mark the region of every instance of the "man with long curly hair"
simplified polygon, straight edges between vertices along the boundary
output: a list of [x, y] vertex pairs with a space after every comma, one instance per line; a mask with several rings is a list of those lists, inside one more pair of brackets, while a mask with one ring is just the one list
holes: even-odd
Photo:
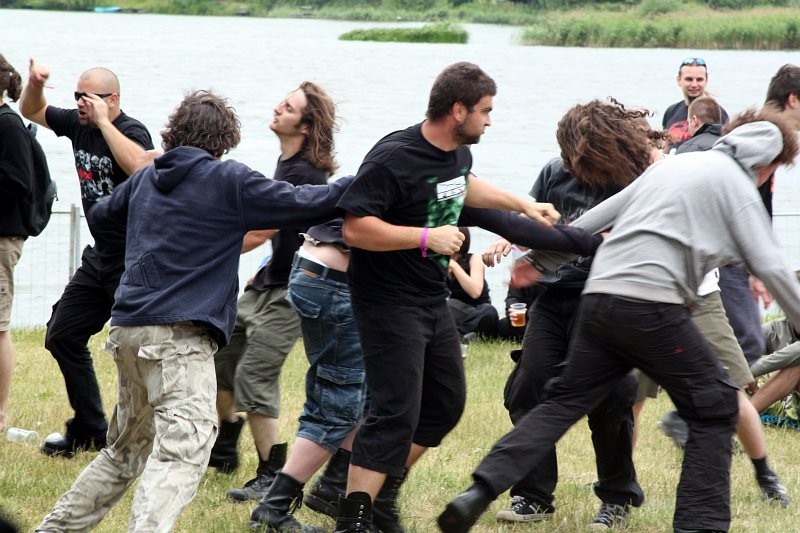
[[351, 179], [344, 178], [328, 185], [296, 187], [283, 181], [272, 180], [240, 163], [219, 158], [240, 143], [240, 121], [226, 100], [205, 90], [189, 94], [170, 117], [162, 136], [165, 153], [117, 188], [116, 193], [88, 212], [89, 222], [127, 230], [125, 245], [125, 270], [116, 293], [107, 348], [118, 366], [118, 400], [109, 426], [108, 445], [82, 473], [36, 530], [41, 531], [88, 531], [95, 526], [141, 474], [131, 513], [130, 531], [169, 531], [195, 494], [217, 433], [216, 388], [213, 354], [229, 342], [236, 318], [237, 275], [243, 238], [248, 231], [264, 228], [289, 228], [322, 222], [335, 216], [335, 203]]
[[[570, 108], [558, 123], [556, 135], [561, 151], [561, 158], [554, 159], [545, 165], [529, 193], [538, 201], [551, 202], [561, 213], [563, 223], [570, 223], [596, 205], [620, 191], [640, 175], [651, 164], [654, 151], [651, 137], [658, 137], [658, 132], [651, 131], [646, 120], [647, 110], [627, 108], [616, 101], [593, 100]], [[581, 257], [546, 276], [539, 283], [543, 291], [531, 308], [520, 357], [509, 378], [505, 400], [512, 422], [516, 423], [529, 411], [546, 399], [545, 385], [562, 373], [580, 299], [592, 262], [592, 257]], [[630, 506], [639, 506], [645, 498], [637, 480], [631, 455], [632, 407], [636, 392], [636, 381], [631, 375], [626, 377], [588, 416], [597, 463], [598, 482], [592, 488], [602, 504], [592, 527], [601, 528], [619, 524], [626, 520]], [[511, 489], [512, 502], [510, 508], [498, 512], [496, 520], [508, 522], [537, 522], [552, 519], [554, 511], [554, 492], [558, 478], [558, 466], [555, 446], [551, 446], [542, 460]], [[506, 250], [506, 243], [499, 242], [494, 245], [497, 250]]]
[[730, 504], [731, 439], [738, 417], [737, 386], [726, 374], [712, 348], [691, 320], [691, 309], [697, 301], [697, 289], [705, 274], [720, 265], [743, 261], [771, 290], [795, 328], [800, 324], [800, 285], [782, 256], [758, 191], [778, 166], [791, 164], [799, 151], [796, 134], [782, 118], [765, 112], [743, 114], [731, 123], [732, 130], [710, 150], [669, 158], [653, 165], [625, 189], [584, 214], [572, 224], [593, 233], [612, 230], [598, 250], [584, 288], [569, 351], [560, 377], [548, 388], [549, 397], [519, 420], [514, 430], [499, 440], [473, 473], [474, 485], [450, 502], [438, 521], [443, 531], [450, 533], [468, 531], [492, 500], [522, 478], [574, 423], [597, 406], [635, 368], [641, 369], [665, 389], [690, 427], [676, 499], [673, 527], [676, 533], [728, 531], [731, 519]]
[[[237, 441], [244, 422], [236, 413], [247, 412], [247, 419], [259, 458], [255, 476], [242, 487], [229, 490], [227, 496], [236, 501], [260, 500], [266, 493], [287, 457], [287, 443], [278, 443], [278, 419], [280, 407], [279, 379], [284, 362], [300, 335], [300, 319], [287, 299], [289, 277], [294, 256], [304, 239], [300, 236], [309, 226], [302, 225], [280, 231], [264, 228], [245, 237], [243, 251], [250, 250], [271, 238], [272, 254], [247, 285], [238, 303], [238, 312], [231, 343], [216, 355], [215, 360], [218, 386], [217, 403], [220, 420], [220, 433], [211, 455], [210, 465], [226, 472], [232, 472], [238, 465]], [[337, 167], [334, 157], [335, 104], [322, 88], [306, 80], [277, 104], [269, 127], [279, 140], [281, 152], [273, 179], [294, 184], [324, 184]]]

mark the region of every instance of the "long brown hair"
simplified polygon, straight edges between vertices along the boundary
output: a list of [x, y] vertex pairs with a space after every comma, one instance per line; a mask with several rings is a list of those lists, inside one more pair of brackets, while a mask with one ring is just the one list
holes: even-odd
[[22, 80], [20, 75], [16, 70], [6, 59], [1, 53], [0, 55], [0, 99], [5, 91], [11, 101], [16, 102], [20, 97], [22, 90]]
[[559, 121], [556, 136], [560, 147], [564, 167], [574, 176], [589, 187], [625, 187], [640, 175], [651, 163], [652, 137], [658, 137], [660, 133], [651, 131], [646, 119], [650, 112], [645, 109], [628, 109], [612, 97], [607, 100], [595, 100], [574, 106]]
[[335, 153], [334, 132], [337, 128], [336, 117], [336, 107], [333, 101], [321, 87], [310, 81], [305, 81], [298, 87], [305, 95], [307, 102], [300, 121], [301, 125], [306, 125], [308, 131], [303, 151], [303, 157], [316, 168], [323, 170], [330, 175], [337, 171], [338, 165], [335, 160]]

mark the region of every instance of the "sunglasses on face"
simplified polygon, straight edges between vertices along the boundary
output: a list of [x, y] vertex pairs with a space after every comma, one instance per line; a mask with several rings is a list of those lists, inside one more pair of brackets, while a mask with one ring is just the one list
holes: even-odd
[[74, 94], [74, 98], [76, 102], [80, 100], [80, 99], [88, 96], [91, 94], [98, 97], [103, 99], [109, 97], [113, 95], [113, 93], [108, 93], [102, 94], [82, 92], [75, 91]]
[[701, 66], [706, 66], [706, 62], [702, 58], [688, 57], [682, 61], [681, 66], [685, 66], [689, 65], [694, 66], [694, 65]]

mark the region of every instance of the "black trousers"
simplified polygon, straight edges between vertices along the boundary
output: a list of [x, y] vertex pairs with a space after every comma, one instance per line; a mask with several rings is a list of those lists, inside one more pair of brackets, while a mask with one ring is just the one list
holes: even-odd
[[666, 389], [679, 412], [689, 425], [689, 438], [685, 450], [681, 478], [678, 486], [673, 526], [682, 529], [709, 529], [727, 531], [730, 521], [730, 483], [731, 439], [738, 416], [737, 387], [727, 376], [708, 343], [692, 324], [689, 310], [679, 305], [639, 301], [605, 294], [590, 294], [583, 297], [576, 324], [575, 334], [562, 374], [551, 385], [549, 398], [518, 420], [515, 428], [498, 442], [473, 473], [474, 478], [498, 495], [520, 480], [537, 465], [561, 436], [583, 416], [591, 411], [637, 366]]
[[436, 447], [455, 426], [463, 413], [466, 397], [466, 384], [460, 346], [460, 338], [445, 300], [429, 305], [411, 306], [384, 304], [378, 305], [366, 304], [353, 297], [352, 308], [361, 339], [369, 400], [369, 408], [355, 438], [352, 451], [351, 464], [402, 478], [407, 457], [412, 443], [427, 447]]
[[110, 316], [116, 290], [122, 270], [121, 264], [116, 268], [104, 268], [92, 247], [87, 247], [82, 254], [81, 265], [70, 280], [60, 298], [54, 305], [51, 317], [47, 324], [45, 345], [56, 360], [63, 375], [70, 404], [76, 414], [67, 429], [68, 437], [78, 439], [94, 437], [107, 432], [107, 423], [103, 409], [99, 387], [90, 351], [87, 344], [91, 336], [101, 331]]
[[[580, 300], [581, 288], [571, 289], [549, 289], [540, 296], [529, 313], [529, 322], [523, 341], [522, 354], [508, 382], [505, 400], [512, 422], [516, 423], [547, 397], [547, 383], [561, 375]], [[637, 481], [632, 456], [632, 436], [633, 424], [632, 407], [636, 397], [637, 384], [633, 375], [627, 375], [588, 415], [596, 461], [598, 480], [594, 487], [595, 493], [602, 501], [622, 505], [629, 504], [639, 507], [644, 499], [643, 491]], [[558, 477], [558, 465], [555, 443], [547, 448], [542, 458], [527, 474], [511, 488], [511, 496], [523, 496], [545, 506], [552, 505]]]

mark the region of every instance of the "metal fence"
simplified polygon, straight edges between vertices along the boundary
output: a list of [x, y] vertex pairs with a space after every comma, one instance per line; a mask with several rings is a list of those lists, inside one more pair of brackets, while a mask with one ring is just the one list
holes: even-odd
[[[44, 325], [50, 317], [52, 305], [57, 301], [70, 278], [80, 264], [82, 251], [87, 244], [91, 244], [93, 240], [80, 207], [72, 204], [68, 210], [58, 210], [54, 211], [49, 223], [42, 234], [25, 242], [20, 260], [15, 271], [15, 292], [11, 320], [11, 327], [31, 327]], [[240, 270], [240, 284], [253, 273], [266, 252], [264, 245], [242, 256]]]
[[[30, 327], [44, 325], [50, 316], [51, 307], [58, 299], [66, 284], [79, 265], [82, 249], [93, 240], [79, 206], [73, 205], [67, 210], [58, 210], [54, 212], [49, 224], [41, 235], [26, 241], [20, 261], [15, 272], [15, 294], [11, 320], [12, 327]], [[774, 216], [774, 228], [793, 267], [800, 270], [800, 213], [781, 213]], [[486, 269], [486, 277], [489, 284], [493, 303], [502, 312], [509, 276], [507, 267]], [[268, 251], [268, 243], [242, 256], [239, 269], [240, 291], [246, 280], [250, 277]], [[490, 233], [479, 229], [472, 229], [472, 253], [479, 253], [497, 237]]]

